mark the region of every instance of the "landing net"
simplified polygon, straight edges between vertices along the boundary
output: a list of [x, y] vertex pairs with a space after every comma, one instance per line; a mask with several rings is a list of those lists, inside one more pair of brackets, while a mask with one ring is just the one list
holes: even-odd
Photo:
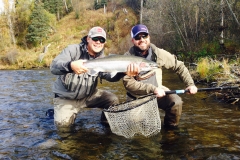
[[110, 126], [112, 132], [118, 135], [123, 136], [127, 138], [132, 138], [133, 136], [138, 134], [143, 136], [148, 137], [155, 135], [160, 132], [161, 128], [161, 121], [157, 103], [156, 96], [148, 96], [143, 98], [142, 98], [112, 106], [107, 110], [104, 110], [104, 113], [107, 119]]

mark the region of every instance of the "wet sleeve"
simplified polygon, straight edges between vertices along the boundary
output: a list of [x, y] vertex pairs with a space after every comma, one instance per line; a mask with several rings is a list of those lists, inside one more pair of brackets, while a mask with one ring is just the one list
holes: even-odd
[[166, 68], [166, 69], [170, 69], [174, 71], [184, 83], [187, 86], [194, 85], [194, 82], [189, 71], [182, 61], [178, 61], [176, 56], [171, 54], [168, 52], [164, 50], [160, 50], [161, 55], [157, 57], [157, 63], [162, 64], [160, 65]]
[[183, 81], [186, 86], [189, 86], [194, 85], [194, 80], [193, 80], [189, 71], [185, 65], [183, 64], [185, 63], [175, 60], [177, 61], [176, 64], [175, 72], [178, 74], [179, 78]]
[[76, 56], [79, 51], [76, 49], [78, 48], [74, 49], [74, 46], [69, 46], [63, 50], [59, 55], [54, 58], [50, 66], [50, 70], [52, 74], [59, 75], [60, 75], [72, 72], [72, 70], [70, 66], [72, 61], [74, 61], [74, 58], [72, 57], [76, 57]]

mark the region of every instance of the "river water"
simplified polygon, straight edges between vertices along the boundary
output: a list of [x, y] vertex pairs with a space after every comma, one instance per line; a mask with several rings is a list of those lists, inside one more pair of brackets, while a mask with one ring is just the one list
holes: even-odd
[[[99, 109], [86, 109], [77, 116], [76, 125], [77, 132], [70, 134], [59, 134], [56, 129], [53, 122], [53, 118], [46, 115], [46, 111], [53, 108], [52, 99], [53, 95], [51, 91], [52, 84], [56, 77], [47, 70], [13, 70], [9, 71], [0, 71], [0, 86], [1, 90], [0, 95], [0, 160], [28, 159], [47, 160], [69, 159], [76, 160], [92, 160], [119, 159], [130, 160], [134, 159], [153, 160], [200, 160], [204, 159], [213, 160], [236, 160], [240, 159], [240, 115], [239, 106], [235, 105], [222, 103], [211, 97], [203, 100], [208, 95], [203, 92], [193, 95], [180, 95], [184, 102], [182, 116], [178, 130], [166, 130], [162, 128], [160, 133], [155, 136], [148, 138], [139, 136], [129, 139], [113, 134], [109, 128], [101, 124], [99, 120], [101, 112]], [[99, 84], [99, 88], [110, 90], [119, 96], [120, 101], [125, 101], [125, 91], [122, 86], [122, 82], [110, 83], [103, 81], [103, 84]], [[184, 89], [183, 85], [178, 79], [178, 77], [169, 72], [165, 72], [163, 84], [172, 89]], [[161, 120], [165, 114], [160, 110]]]

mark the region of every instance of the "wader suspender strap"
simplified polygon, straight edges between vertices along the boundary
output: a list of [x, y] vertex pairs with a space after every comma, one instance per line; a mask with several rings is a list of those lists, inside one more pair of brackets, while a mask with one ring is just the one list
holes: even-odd
[[157, 61], [157, 57], [155, 53], [153, 51], [152, 54], [152, 58], [151, 56], [152, 61], [156, 62]]

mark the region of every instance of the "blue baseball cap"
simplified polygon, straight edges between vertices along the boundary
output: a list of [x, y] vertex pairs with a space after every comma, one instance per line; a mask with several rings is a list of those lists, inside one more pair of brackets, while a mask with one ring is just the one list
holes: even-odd
[[131, 33], [131, 37], [134, 38], [140, 33], [145, 33], [149, 34], [148, 28], [144, 25], [140, 24], [137, 24], [139, 25], [134, 25], [136, 26], [132, 27]]

